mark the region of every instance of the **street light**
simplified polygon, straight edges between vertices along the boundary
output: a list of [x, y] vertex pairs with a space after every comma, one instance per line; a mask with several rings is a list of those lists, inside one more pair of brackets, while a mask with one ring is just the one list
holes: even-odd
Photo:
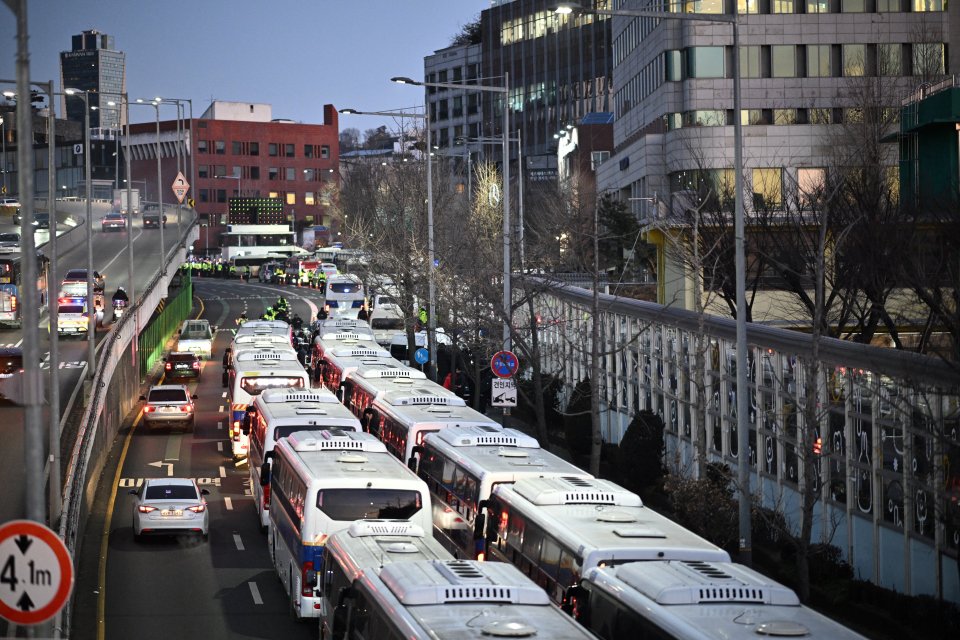
[[2, 167], [0, 167], [0, 173], [2, 173], [2, 193], [7, 194], [7, 176], [6, 178], [7, 170], [6, 153], [5, 140], [6, 136], [4, 118], [0, 115], [0, 144], [2, 144]]
[[740, 551], [748, 563], [752, 552], [752, 537], [750, 527], [749, 456], [749, 435], [747, 389], [747, 364], [744, 236], [745, 232], [743, 197], [743, 144], [741, 110], [741, 75], [739, 62], [740, 46], [738, 15], [735, 6], [733, 14], [704, 14], [622, 9], [614, 10], [583, 9], [578, 2], [562, 2], [555, 8], [558, 14], [585, 13], [597, 15], [650, 18], [672, 20], [724, 23], [731, 24], [733, 40], [732, 64], [733, 78], [735, 202], [734, 212], [735, 222], [736, 334], [736, 362], [738, 453], [738, 478]]
[[503, 309], [504, 313], [503, 336], [503, 349], [510, 350], [511, 346], [512, 304], [511, 298], [510, 207], [509, 103], [509, 73], [504, 73], [504, 86], [480, 85], [416, 81], [407, 77], [392, 77], [391, 82], [427, 87], [449, 88], [467, 91], [499, 93], [503, 95], [503, 223]]
[[89, 91], [66, 88], [64, 92], [69, 96], [74, 96], [82, 99], [84, 103], [84, 141], [86, 218], [87, 230], [87, 301], [88, 323], [88, 363], [87, 380], [92, 386], [96, 361], [95, 342], [96, 320], [94, 284], [92, 214], [91, 189], [90, 125]]
[[[129, 148], [129, 96], [125, 93], [121, 93], [121, 103], [125, 110], [125, 118], [118, 118], [118, 122], [125, 119], [126, 125], [126, 132], [124, 136], [124, 143], [127, 147], [124, 154], [125, 162], [125, 168], [126, 200], [128, 213], [127, 236], [128, 270], [128, 295], [131, 302], [135, 307], [136, 297], [136, 292], [134, 288], [134, 267], [132, 221], [133, 214], [131, 185], [134, 181], [131, 176], [131, 154]], [[111, 100], [107, 104], [111, 106], [121, 106]], [[146, 181], [143, 180], [144, 190], [144, 200], [146, 195]], [[119, 172], [118, 175], [118, 190], [119, 188]], [[138, 348], [135, 343], [133, 349]], [[135, 319], [136, 323], [136, 314], [134, 314]]]
[[[427, 179], [427, 206], [428, 244], [428, 310], [427, 345], [431, 375], [435, 381], [437, 377], [436, 330], [435, 279], [435, 254], [432, 173], [432, 147], [429, 112], [427, 105], [423, 113], [396, 111], [360, 111], [348, 108], [339, 110], [341, 114], [350, 115], [366, 115], [387, 116], [401, 118], [414, 118], [424, 120], [426, 133]], [[401, 154], [405, 151], [401, 146]]]

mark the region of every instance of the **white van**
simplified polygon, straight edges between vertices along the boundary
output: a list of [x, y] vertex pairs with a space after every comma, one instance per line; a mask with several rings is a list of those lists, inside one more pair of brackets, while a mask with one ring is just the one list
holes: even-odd
[[366, 295], [364, 285], [357, 276], [350, 274], [341, 274], [328, 277], [324, 293], [324, 303], [328, 308], [330, 317], [338, 318], [340, 317], [357, 318], [360, 310], [366, 301]]

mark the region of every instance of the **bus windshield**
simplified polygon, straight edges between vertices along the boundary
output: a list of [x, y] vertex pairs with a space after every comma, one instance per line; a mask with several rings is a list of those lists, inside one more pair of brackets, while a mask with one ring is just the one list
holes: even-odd
[[304, 388], [304, 382], [302, 378], [298, 377], [256, 376], [244, 376], [241, 379], [240, 387], [247, 393], [252, 396], [258, 395], [263, 391], [269, 389]]
[[317, 507], [333, 521], [351, 521], [361, 519], [409, 519], [420, 510], [422, 506], [420, 493], [414, 490], [351, 488], [347, 489], [330, 489], [318, 491]]
[[348, 282], [334, 282], [329, 285], [329, 290], [334, 293], [358, 293], [362, 289], [360, 284]]

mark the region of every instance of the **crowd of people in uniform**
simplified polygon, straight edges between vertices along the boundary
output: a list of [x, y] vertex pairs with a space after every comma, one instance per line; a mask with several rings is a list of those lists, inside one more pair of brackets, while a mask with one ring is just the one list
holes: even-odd
[[189, 256], [187, 260], [180, 265], [181, 272], [190, 273], [193, 278], [204, 277], [208, 277], [230, 279], [240, 279], [249, 282], [251, 271], [249, 266], [237, 266], [223, 261], [219, 259], [203, 258]]
[[[187, 260], [181, 266], [181, 272], [188, 273], [194, 278], [205, 277], [228, 279], [238, 279], [249, 283], [251, 275], [251, 267], [247, 265], [237, 266], [218, 258], [202, 258], [189, 255]], [[262, 281], [277, 284], [296, 284], [297, 286], [322, 289], [326, 286], [327, 274], [321, 269], [312, 270], [300, 269], [299, 273], [296, 278], [287, 273], [283, 264], [277, 263], [266, 263], [260, 267]]]

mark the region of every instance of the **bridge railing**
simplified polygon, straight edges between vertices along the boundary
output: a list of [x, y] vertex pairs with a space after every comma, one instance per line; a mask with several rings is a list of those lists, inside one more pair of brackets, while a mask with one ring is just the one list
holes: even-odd
[[[960, 364], [902, 351], [824, 338], [815, 346], [810, 335], [751, 323], [747, 328], [751, 491], [763, 506], [780, 509], [792, 524], [798, 523], [804, 464], [808, 455], [801, 438], [811, 430], [823, 448], [815, 463], [818, 500], [814, 538], [840, 547], [860, 578], [909, 594], [930, 594], [960, 603], [957, 555], [960, 543]], [[702, 444], [710, 461], [737, 465], [735, 321], [601, 293], [598, 318], [600, 332], [602, 431], [604, 442], [618, 443], [637, 411], [651, 410], [664, 421], [668, 464], [674, 473], [693, 474], [697, 446]], [[540, 278], [524, 278], [514, 286], [534, 298], [541, 334], [540, 361], [545, 371], [560, 376], [568, 391], [579, 381], [589, 377], [593, 292]], [[814, 424], [805, 424], [805, 406], [816, 407]]]

